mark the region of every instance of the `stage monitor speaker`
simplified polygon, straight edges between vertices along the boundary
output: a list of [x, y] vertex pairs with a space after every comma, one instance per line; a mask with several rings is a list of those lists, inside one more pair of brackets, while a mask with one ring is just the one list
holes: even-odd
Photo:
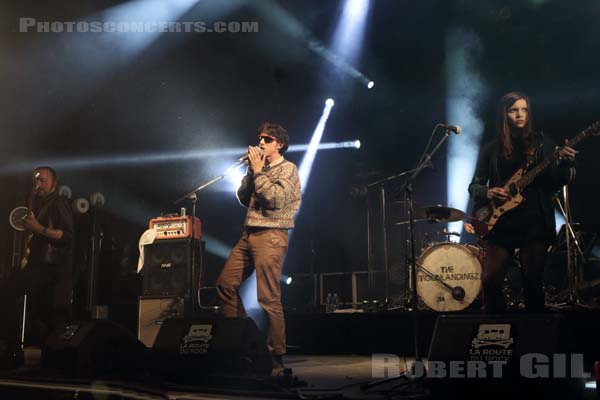
[[160, 378], [175, 382], [182, 381], [196, 382], [200, 380], [208, 380], [223, 376], [270, 376], [272, 369], [272, 362], [265, 338], [252, 319], [244, 318], [205, 317], [192, 320], [172, 319], [164, 321], [160, 329], [153, 348], [152, 367], [154, 376]]
[[139, 297], [138, 339], [145, 345], [151, 349], [161, 326], [166, 319], [175, 318], [180, 318], [184, 317], [185, 306], [184, 299], [180, 297], [171, 297], [153, 298]]
[[[559, 336], [565, 333], [561, 330], [562, 317], [557, 314], [509, 314], [484, 316], [480, 315], [442, 315], [437, 318], [429, 352], [429, 359], [439, 361], [450, 361], [485, 360], [486, 355], [494, 355], [496, 360], [502, 359], [510, 365], [524, 354], [535, 353], [550, 355], [559, 350]], [[511, 357], [497, 357], [501, 353]]]
[[146, 362], [147, 350], [143, 344], [136, 339], [134, 335], [123, 327], [108, 320], [89, 320], [72, 322], [61, 324], [53, 331], [45, 342], [42, 351], [42, 358], [41, 363], [43, 368], [58, 371], [67, 376], [81, 378], [143, 378]]
[[[142, 296], [177, 296], [182, 297], [189, 301], [194, 299], [200, 282], [202, 261], [202, 241], [186, 239], [171, 239], [157, 240], [153, 243], [144, 246], [143, 285]], [[191, 266], [191, 247], [193, 242], [195, 253], [195, 266]]]
[[[572, 390], [573, 379], [572, 360], [569, 352], [570, 348], [569, 332], [560, 315], [554, 314], [515, 314], [490, 316], [474, 315], [442, 315], [437, 318], [429, 351], [429, 368], [428, 375], [431, 379], [432, 394], [441, 398], [464, 398], [477, 393], [486, 398], [509, 398], [526, 394], [531, 398], [555, 398], [554, 395], [564, 396], [566, 391]], [[556, 379], [552, 374], [556, 371], [562, 371], [563, 366], [566, 371], [566, 379]], [[542, 365], [547, 366], [548, 376], [540, 376], [534, 380], [530, 374], [544, 374]], [[557, 354], [564, 354], [566, 360], [553, 358]]]

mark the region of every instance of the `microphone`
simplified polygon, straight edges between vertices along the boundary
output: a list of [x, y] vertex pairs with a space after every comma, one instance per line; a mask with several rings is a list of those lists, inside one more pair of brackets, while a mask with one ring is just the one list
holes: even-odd
[[[246, 153], [246, 154], [238, 159], [238, 163], [246, 163], [246, 165], [249, 161], [248, 153]], [[262, 157], [263, 154], [263, 150], [258, 147], [255, 148], [258, 149]]]
[[40, 172], [36, 172], [34, 176], [36, 183], [34, 187], [34, 193], [38, 191], [40, 186], [40, 184], [37, 180], [40, 174]]
[[461, 133], [461, 127], [458, 125], [452, 125], [440, 124], [440, 128], [441, 127], [448, 131], [451, 131], [458, 135], [459, 134]]

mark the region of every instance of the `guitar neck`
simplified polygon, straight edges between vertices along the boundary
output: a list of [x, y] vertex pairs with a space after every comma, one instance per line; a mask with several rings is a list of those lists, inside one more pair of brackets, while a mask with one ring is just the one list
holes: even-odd
[[[553, 155], [546, 158], [530, 170], [517, 181], [517, 185], [521, 190], [533, 182], [534, 179], [550, 165], [558, 159], [558, 155], [556, 151], [551, 154]], [[586, 132], [581, 132], [578, 134], [569, 141], [569, 146], [574, 147], [585, 138], [587, 137]]]

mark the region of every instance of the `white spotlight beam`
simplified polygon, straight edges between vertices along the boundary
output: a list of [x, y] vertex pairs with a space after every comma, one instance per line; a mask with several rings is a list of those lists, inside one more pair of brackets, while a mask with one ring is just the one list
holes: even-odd
[[[62, 170], [85, 168], [99, 168], [115, 166], [141, 165], [153, 163], [176, 161], [195, 160], [213, 157], [234, 156], [242, 156], [248, 149], [244, 147], [238, 147], [213, 150], [201, 150], [137, 154], [105, 155], [71, 158], [39, 159], [35, 162], [29, 162], [17, 163], [6, 165], [0, 165], [0, 174], [20, 173], [29, 171], [39, 165], [51, 165], [56, 168]], [[344, 148], [355, 148], [360, 147], [360, 142], [356, 140], [354, 141], [332, 142], [322, 143], [318, 144], [318, 150], [328, 150]], [[288, 152], [303, 152], [309, 150], [310, 144], [289, 145]]]
[[[463, 129], [463, 133], [452, 138], [448, 143], [447, 166], [447, 204], [451, 207], [466, 211], [469, 201], [468, 186], [474, 172], [481, 139], [483, 132], [483, 124], [477, 114], [477, 107], [485, 93], [485, 85], [477, 69], [478, 62], [482, 54], [482, 43], [477, 35], [460, 30], [452, 30], [448, 33], [446, 45], [447, 65], [447, 121], [454, 124], [459, 122]], [[461, 232], [463, 228], [463, 222], [455, 222], [448, 225], [448, 230]]]
[[354, 67], [345, 61], [344, 59], [334, 52], [328, 49], [319, 41], [314, 39], [308, 42], [309, 49], [321, 56], [341, 70], [371, 89], [375, 83]]
[[370, 4], [370, 0], [345, 0], [344, 8], [339, 20], [333, 37], [332, 48], [334, 52], [338, 54], [350, 64], [355, 64], [359, 57], [362, 45], [368, 12]]
[[134, 0], [111, 7], [99, 14], [98, 19], [115, 24], [115, 32], [111, 32], [112, 36], [106, 36], [104, 39], [112, 42], [112, 46], [130, 56], [136, 56], [151, 45], [162, 33], [158, 24], [162, 23], [167, 24], [176, 21], [196, 4], [197, 0]]
[[[286, 10], [273, 0], [263, 0], [250, 3], [255, 7], [257, 11], [263, 14], [273, 24], [279, 29], [294, 39], [305, 43], [311, 51], [320, 56], [368, 87], [372, 81], [354, 67], [340, 55], [324, 46], [320, 41], [313, 37], [311, 32]], [[349, 11], [349, 19], [355, 18], [356, 11]], [[368, 0], [366, 7], [368, 10]]]
[[303, 193], [305, 191], [312, 166], [326, 125], [327, 120], [333, 106], [332, 102], [328, 102], [325, 106], [321, 117], [316, 127], [305, 155], [304, 156], [299, 169], [299, 174], [302, 190]]

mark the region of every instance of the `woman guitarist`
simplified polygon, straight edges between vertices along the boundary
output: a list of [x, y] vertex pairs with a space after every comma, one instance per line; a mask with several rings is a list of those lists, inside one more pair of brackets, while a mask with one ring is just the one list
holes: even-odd
[[521, 168], [534, 166], [554, 151], [558, 151], [559, 161], [540, 174], [522, 193], [525, 201], [514, 209], [501, 216], [492, 229], [484, 238], [485, 246], [485, 254], [482, 279], [484, 308], [486, 313], [496, 313], [505, 311], [505, 303], [502, 292], [502, 287], [507, 266], [515, 250], [520, 248], [520, 259], [524, 274], [524, 294], [527, 311], [543, 311], [545, 301], [542, 283], [547, 248], [555, 238], [554, 208], [552, 202], [553, 194], [562, 186], [569, 183], [574, 176], [574, 170], [571, 166], [577, 152], [567, 145], [557, 149], [549, 139], [533, 129], [531, 113], [531, 102], [525, 94], [517, 92], [511, 92], [504, 95], [499, 102], [496, 129], [497, 133], [496, 138], [486, 145], [480, 153], [475, 172], [469, 188], [470, 195], [475, 204], [493, 201], [500, 203], [508, 199], [509, 194], [502, 186]]

